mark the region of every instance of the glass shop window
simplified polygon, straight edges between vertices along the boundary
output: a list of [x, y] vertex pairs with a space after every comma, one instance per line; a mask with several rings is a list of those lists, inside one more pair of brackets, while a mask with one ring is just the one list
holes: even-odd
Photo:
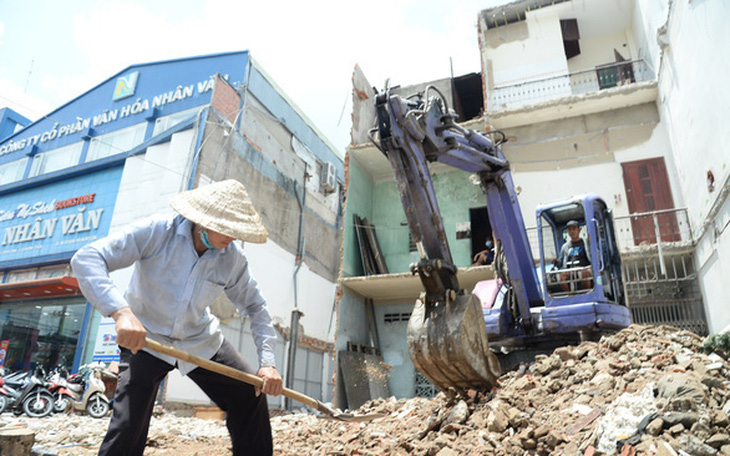
[[76, 143], [38, 154], [33, 157], [30, 173], [30, 177], [37, 176], [77, 165], [79, 162], [83, 146], [81, 141]]
[[40, 301], [24, 303], [0, 303], [0, 362], [6, 373], [20, 371], [26, 371], [42, 366], [47, 372], [60, 363], [71, 370], [77, 343], [80, 336], [86, 305], [85, 300], [75, 299]]
[[88, 162], [104, 158], [121, 153], [126, 152], [132, 149], [143, 142], [146, 129], [146, 123], [141, 124], [119, 130], [93, 138], [90, 142], [86, 160]]
[[6, 163], [0, 166], [0, 185], [9, 184], [18, 181], [22, 179], [28, 162], [28, 157], [22, 159]]

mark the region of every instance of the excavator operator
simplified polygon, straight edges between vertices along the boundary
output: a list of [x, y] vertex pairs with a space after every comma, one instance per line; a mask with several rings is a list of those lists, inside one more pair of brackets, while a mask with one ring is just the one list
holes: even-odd
[[[560, 274], [559, 282], [562, 291], [571, 291], [577, 289], [589, 289], [593, 287], [592, 271], [590, 267], [591, 263], [590, 254], [585, 242], [580, 236], [581, 227], [576, 220], [572, 220], [567, 223], [567, 229], [570, 240], [565, 242], [561, 248], [559, 258], [555, 260], [555, 264], [558, 268], [566, 270]], [[576, 270], [573, 268], [581, 268]]]

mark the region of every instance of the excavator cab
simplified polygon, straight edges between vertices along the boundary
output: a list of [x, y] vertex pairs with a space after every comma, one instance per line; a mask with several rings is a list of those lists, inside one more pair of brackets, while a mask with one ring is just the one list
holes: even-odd
[[[611, 211], [599, 196], [591, 194], [574, 197], [566, 201], [542, 205], [537, 208], [537, 222], [540, 257], [540, 275], [546, 307], [589, 301], [618, 304], [624, 304], [624, 296], [621, 275], [621, 260], [616, 242]], [[575, 239], [571, 238], [571, 231]]]

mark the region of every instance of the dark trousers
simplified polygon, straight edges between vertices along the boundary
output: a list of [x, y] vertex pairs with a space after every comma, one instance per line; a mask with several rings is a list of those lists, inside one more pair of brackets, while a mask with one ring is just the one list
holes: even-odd
[[[129, 350], [121, 348], [119, 374], [110, 424], [99, 451], [99, 456], [143, 456], [155, 398], [161, 382], [174, 367], [142, 350], [133, 355]], [[197, 367], [188, 375], [226, 415], [227, 428], [231, 437], [234, 456], [267, 456], [273, 453], [271, 431], [266, 396], [262, 394], [256, 398], [253, 387], [234, 379]], [[253, 372], [229, 341], [225, 341], [219, 351], [213, 356], [212, 360], [247, 372]]]

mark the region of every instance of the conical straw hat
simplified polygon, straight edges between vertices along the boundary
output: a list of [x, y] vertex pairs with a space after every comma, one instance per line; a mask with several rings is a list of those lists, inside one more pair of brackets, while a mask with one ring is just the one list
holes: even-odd
[[243, 184], [233, 179], [229, 179], [204, 186], [175, 195], [170, 202], [171, 206], [185, 218], [205, 228], [246, 242], [259, 243], [265, 243], [268, 235], [260, 216], [254, 207]]

